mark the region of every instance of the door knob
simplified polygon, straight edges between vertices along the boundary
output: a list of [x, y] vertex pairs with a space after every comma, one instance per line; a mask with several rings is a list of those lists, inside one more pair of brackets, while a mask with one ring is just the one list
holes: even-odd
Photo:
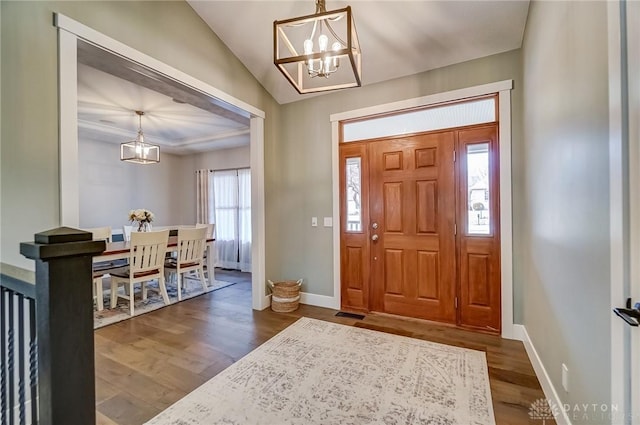
[[372, 224], [372, 228], [375, 229], [379, 228], [378, 227], [378, 223], [376, 222], [375, 222]]
[[379, 237], [377, 234], [373, 234], [375, 235], [372, 235], [371, 239], [374, 241], [377, 241]]

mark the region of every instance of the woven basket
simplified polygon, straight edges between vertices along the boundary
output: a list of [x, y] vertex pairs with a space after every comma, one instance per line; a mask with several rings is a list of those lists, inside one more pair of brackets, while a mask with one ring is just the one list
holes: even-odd
[[290, 280], [288, 281], [273, 282], [269, 279], [268, 282], [272, 292], [271, 303], [271, 307], [274, 312], [290, 312], [294, 311], [299, 307], [300, 293], [300, 289], [302, 282], [302, 278], [297, 281]]

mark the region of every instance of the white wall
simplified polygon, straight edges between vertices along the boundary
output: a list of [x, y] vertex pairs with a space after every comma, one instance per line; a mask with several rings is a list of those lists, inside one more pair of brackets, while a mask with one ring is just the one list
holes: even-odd
[[80, 227], [97, 227], [109, 225], [115, 230], [120, 230], [123, 225], [128, 223], [128, 213], [130, 209], [143, 208], [151, 210], [156, 216], [154, 225], [194, 224], [195, 220], [195, 213], [193, 165], [193, 159], [189, 156], [179, 156], [161, 152], [160, 164], [142, 165], [119, 161], [119, 144], [84, 140], [80, 140], [79, 145]]
[[[523, 235], [521, 252], [523, 268], [517, 279], [523, 282], [523, 322], [546, 370], [563, 403], [610, 403], [610, 303], [609, 176], [607, 2], [558, 2], [532, 1], [530, 8], [523, 48], [523, 139], [524, 204], [520, 224]], [[573, 423], [607, 423], [611, 422], [592, 411], [584, 415], [569, 415]], [[561, 363], [569, 368], [569, 392], [562, 388]]]
[[195, 224], [195, 171], [199, 169], [221, 169], [250, 167], [250, 151], [249, 146], [182, 156], [161, 152], [160, 164], [139, 165], [119, 160], [119, 145], [89, 140], [79, 140], [80, 206], [80, 226], [84, 228], [110, 226], [116, 233], [128, 222], [127, 217], [129, 210], [137, 208], [147, 208], [155, 214], [156, 218], [153, 225]]
[[250, 146], [244, 146], [242, 147], [212, 151], [200, 154], [192, 155], [194, 163], [194, 171], [200, 169], [212, 169], [210, 170], [224, 169], [241, 168], [250, 167]]

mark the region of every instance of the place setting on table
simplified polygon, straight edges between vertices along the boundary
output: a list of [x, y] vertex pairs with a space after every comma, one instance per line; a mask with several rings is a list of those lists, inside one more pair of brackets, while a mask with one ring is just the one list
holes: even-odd
[[93, 233], [93, 239], [106, 240], [106, 249], [102, 254], [93, 258], [93, 290], [95, 306], [94, 315], [94, 329], [121, 321], [165, 306], [228, 286], [235, 283], [215, 280], [213, 272], [215, 265], [214, 224], [206, 224], [163, 226], [151, 227], [156, 215], [146, 209], [138, 209], [129, 211], [130, 233], [123, 227], [123, 241], [114, 241], [111, 226], [85, 229]]

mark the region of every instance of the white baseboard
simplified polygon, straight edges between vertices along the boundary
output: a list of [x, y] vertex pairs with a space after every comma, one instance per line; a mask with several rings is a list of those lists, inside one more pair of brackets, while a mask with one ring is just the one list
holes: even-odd
[[518, 324], [514, 324], [512, 328], [511, 336], [507, 339], [512, 339], [522, 341], [524, 342], [524, 335], [526, 331], [524, 325]]
[[517, 328], [516, 332], [521, 333], [522, 339], [527, 353], [545, 395], [550, 404], [557, 406], [557, 415], [555, 418], [557, 425], [571, 425], [571, 421], [563, 407], [563, 405], [553, 384], [532, 342], [524, 325], [515, 325]]
[[336, 300], [334, 297], [301, 292], [300, 295], [300, 303], [310, 305], [327, 308], [334, 309], [339, 309], [339, 306], [336, 306]]
[[271, 294], [268, 294], [264, 296], [258, 310], [264, 310], [270, 307], [271, 303]]

